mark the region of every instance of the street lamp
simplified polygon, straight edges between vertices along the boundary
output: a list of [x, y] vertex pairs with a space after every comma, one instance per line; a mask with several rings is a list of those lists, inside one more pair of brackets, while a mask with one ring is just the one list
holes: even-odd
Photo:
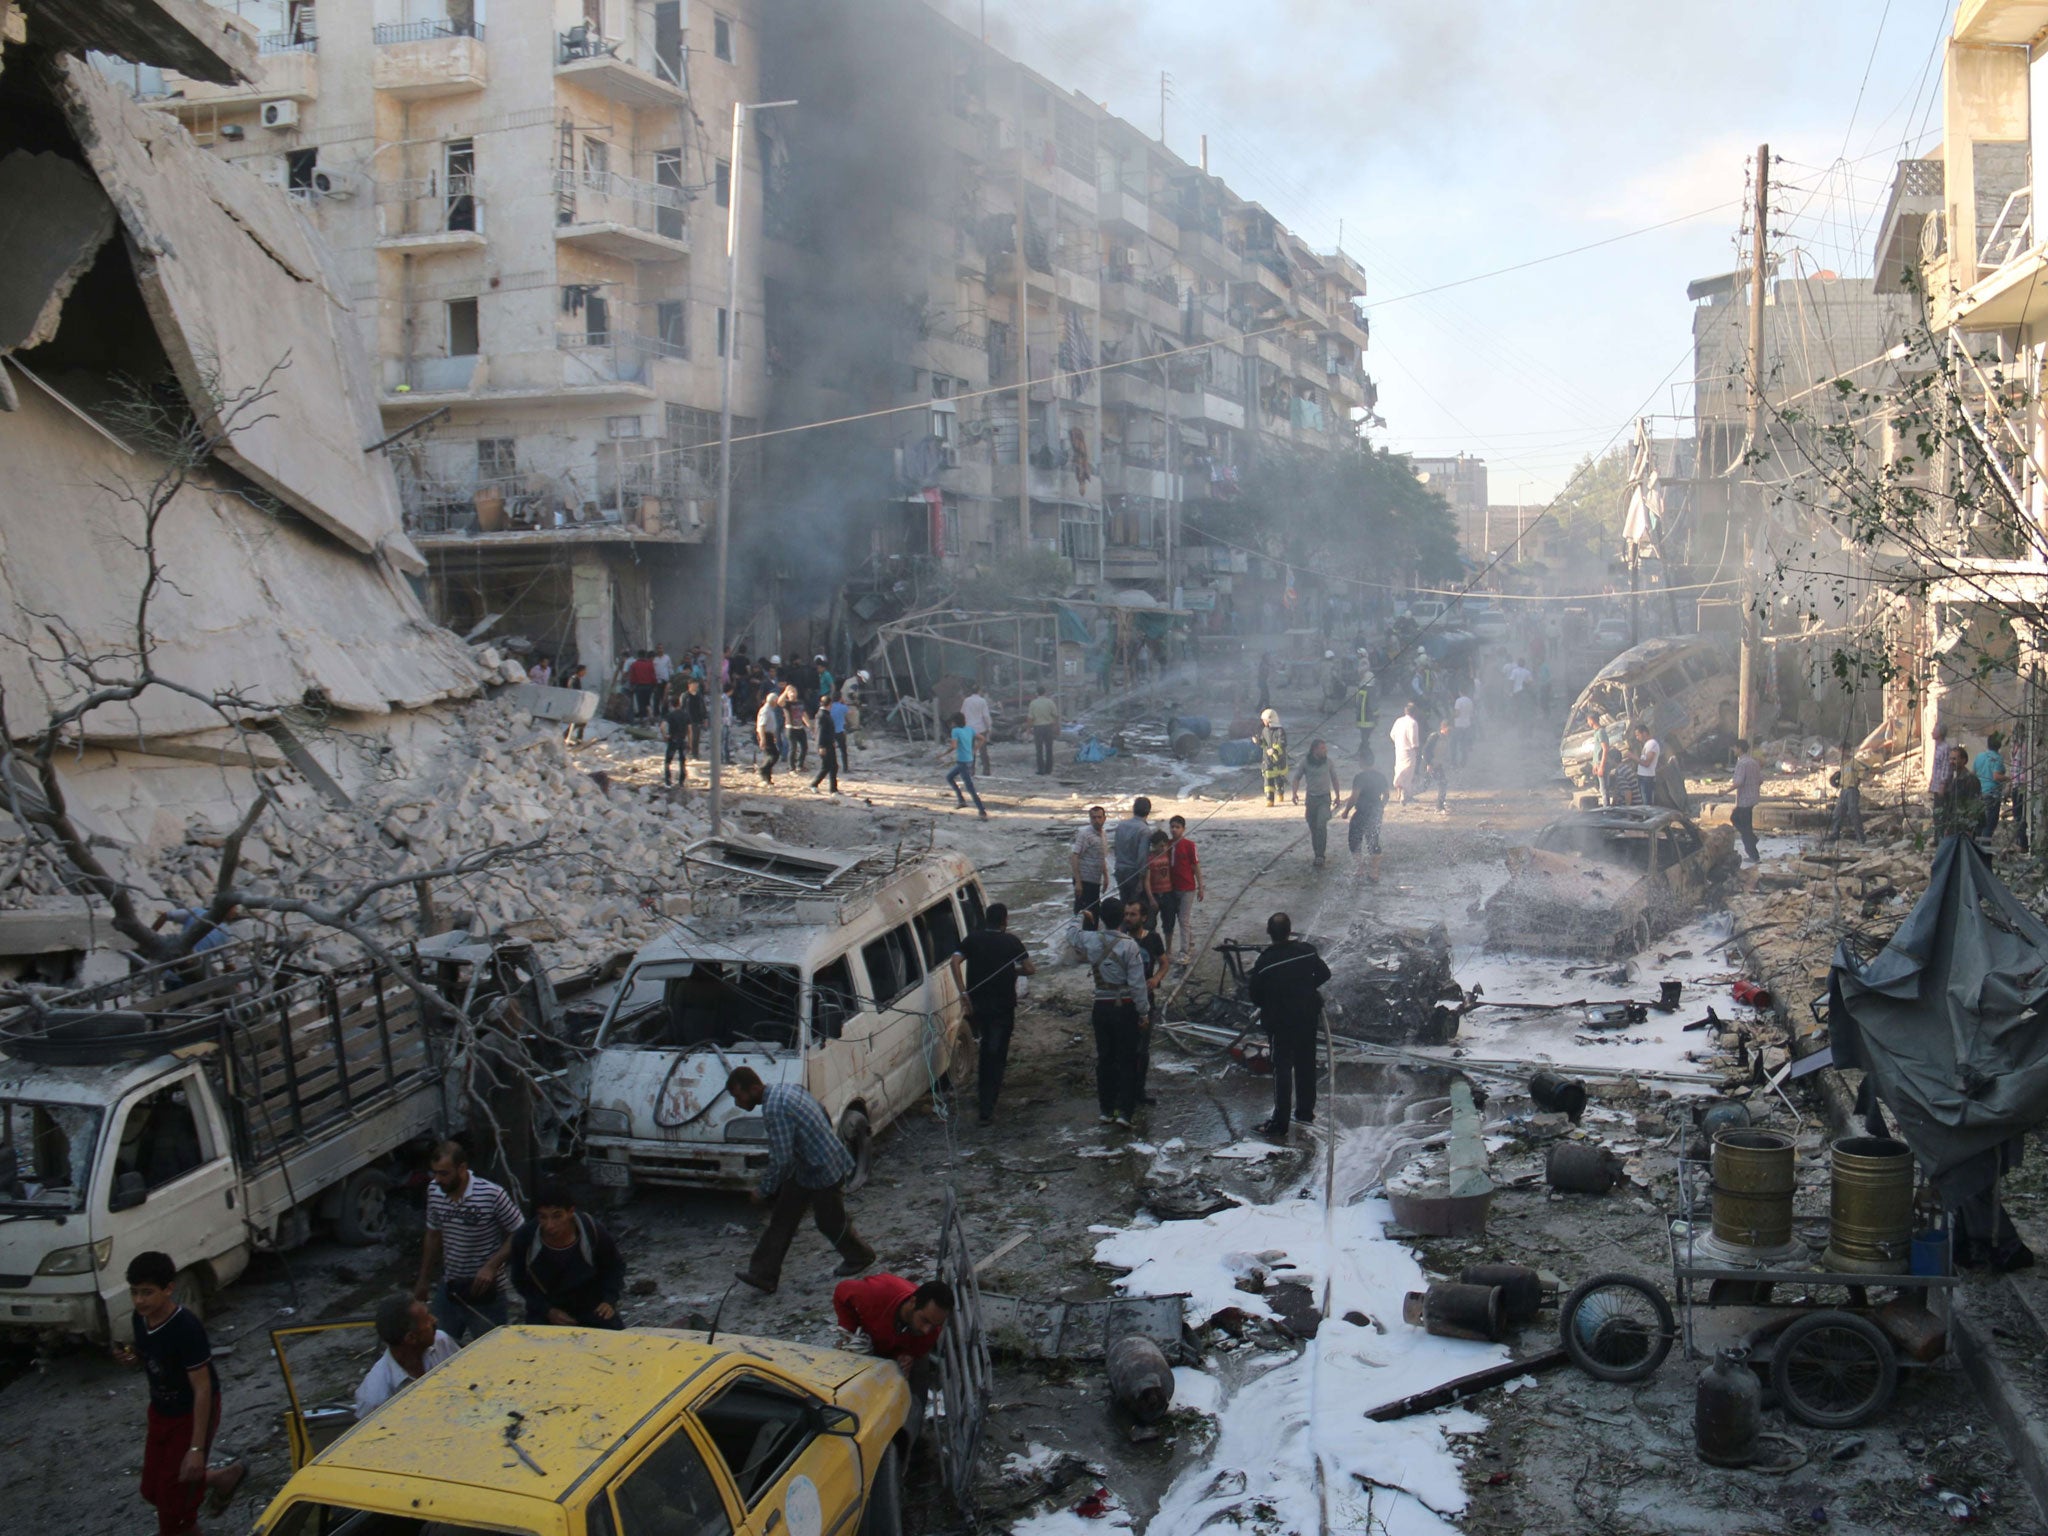
[[731, 479], [732, 395], [733, 362], [739, 339], [738, 280], [738, 251], [743, 170], [743, 128], [748, 112], [798, 105], [794, 100], [749, 104], [735, 101], [733, 108], [726, 239], [727, 279], [726, 331], [721, 370], [720, 470], [715, 533], [715, 580], [712, 621], [714, 639], [713, 674], [721, 687], [710, 713], [709, 792], [708, 805], [711, 835], [722, 835], [722, 769], [724, 746], [724, 666]]

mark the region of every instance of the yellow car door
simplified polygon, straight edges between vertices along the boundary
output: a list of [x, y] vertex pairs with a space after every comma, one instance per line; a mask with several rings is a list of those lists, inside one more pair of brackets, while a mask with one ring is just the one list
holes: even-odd
[[753, 1536], [754, 1527], [743, 1522], [722, 1479], [714, 1474], [707, 1448], [699, 1443], [685, 1417], [636, 1457], [630, 1466], [597, 1494], [585, 1510], [585, 1536], [733, 1536], [737, 1530]]
[[852, 1536], [862, 1510], [863, 1474], [851, 1416], [767, 1369], [750, 1363], [717, 1385], [698, 1402], [693, 1413], [745, 1510], [747, 1536]]

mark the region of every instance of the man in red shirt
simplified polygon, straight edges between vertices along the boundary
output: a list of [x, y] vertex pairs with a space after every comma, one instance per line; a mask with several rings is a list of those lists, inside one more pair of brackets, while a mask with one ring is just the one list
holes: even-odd
[[1180, 930], [1182, 941], [1181, 964], [1193, 964], [1194, 933], [1192, 904], [1205, 899], [1205, 884], [1195, 843], [1186, 834], [1186, 819], [1176, 814], [1169, 823], [1172, 901], [1160, 905], [1161, 932], [1170, 955], [1174, 947], [1176, 926]]
[[883, 1272], [840, 1282], [833, 1291], [834, 1312], [840, 1327], [850, 1333], [867, 1335], [874, 1355], [894, 1360], [911, 1386], [913, 1400], [907, 1427], [913, 1445], [921, 1432], [926, 1398], [934, 1381], [934, 1371], [927, 1357], [936, 1345], [956, 1303], [949, 1285], [935, 1279], [918, 1285], [892, 1273]]

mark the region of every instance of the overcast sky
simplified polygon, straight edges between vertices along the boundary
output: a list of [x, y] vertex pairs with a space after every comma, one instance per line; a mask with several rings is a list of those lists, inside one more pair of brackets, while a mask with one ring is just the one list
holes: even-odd
[[[1338, 241], [1367, 268], [1373, 301], [1371, 358], [1390, 446], [1426, 455], [1469, 451], [1489, 460], [1492, 501], [1544, 500], [1642, 409], [1667, 416], [1688, 409], [1691, 278], [1732, 268], [1747, 158], [1763, 140], [1782, 156], [1778, 251], [1789, 266], [1867, 275], [1871, 238], [1902, 142], [1919, 150], [1939, 138], [1939, 51], [1952, 0], [1524, 0], [1258, 0], [987, 0], [991, 36], [1039, 70], [1157, 133], [1160, 70], [1170, 72], [1166, 142], [1190, 162], [1208, 133], [1211, 169], [1325, 250]], [[1695, 213], [1674, 226], [1531, 269], [1403, 302], [1401, 295]], [[954, 15], [973, 27], [978, 0], [951, 0]]]

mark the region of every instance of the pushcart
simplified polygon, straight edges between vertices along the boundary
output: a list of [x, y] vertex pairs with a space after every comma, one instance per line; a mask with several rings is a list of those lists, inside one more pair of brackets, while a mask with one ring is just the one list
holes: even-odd
[[1871, 1421], [1891, 1403], [1901, 1371], [1951, 1362], [1950, 1299], [1957, 1278], [1945, 1256], [1939, 1273], [1865, 1273], [1826, 1267], [1819, 1257], [1827, 1246], [1826, 1221], [1795, 1228], [1793, 1244], [1756, 1263], [1713, 1237], [1707, 1223], [1711, 1202], [1709, 1164], [1689, 1155], [1689, 1132], [1680, 1132], [1679, 1207], [1668, 1224], [1674, 1308], [1654, 1281], [1620, 1271], [1594, 1276], [1573, 1289], [1560, 1309], [1561, 1342], [1576, 1365], [1600, 1380], [1633, 1383], [1654, 1374], [1677, 1342], [1690, 1360], [1708, 1359], [1730, 1345], [1745, 1345], [1790, 1418], [1817, 1429], [1847, 1429]]

